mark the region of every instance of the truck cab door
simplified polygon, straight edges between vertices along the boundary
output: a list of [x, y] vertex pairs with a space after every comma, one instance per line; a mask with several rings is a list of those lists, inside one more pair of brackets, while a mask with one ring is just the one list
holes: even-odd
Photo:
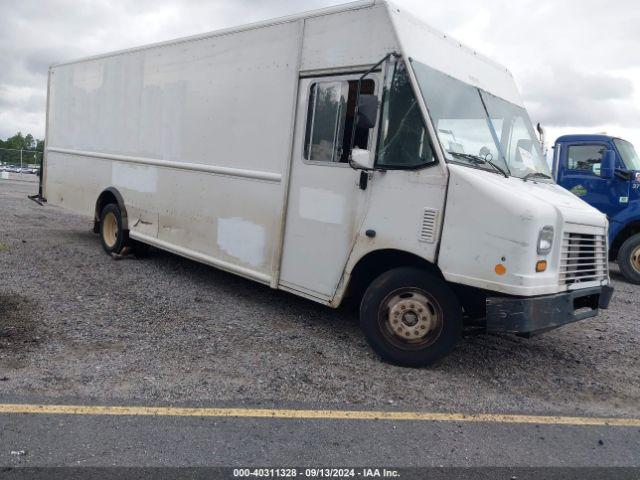
[[[350, 167], [348, 161], [359, 74], [304, 78], [300, 79], [290, 176], [283, 249], [278, 286], [326, 303], [331, 301], [340, 280], [363, 218], [370, 189], [363, 190], [358, 187], [360, 173]], [[372, 145], [378, 130], [357, 128], [354, 146], [373, 151]], [[374, 72], [361, 83], [361, 94], [377, 94], [379, 90], [379, 75]]]
[[627, 207], [629, 200], [629, 181], [616, 175], [611, 179], [605, 179], [600, 177], [600, 169], [605, 150], [612, 149], [607, 143], [591, 142], [581, 142], [577, 143], [562, 144], [558, 168], [557, 180], [559, 184], [602, 212], [611, 218]]

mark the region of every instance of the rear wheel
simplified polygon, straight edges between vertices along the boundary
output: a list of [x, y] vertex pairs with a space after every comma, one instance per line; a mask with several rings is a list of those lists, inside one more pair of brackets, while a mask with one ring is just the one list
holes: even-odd
[[625, 278], [629, 281], [636, 284], [640, 284], [640, 234], [636, 234], [627, 239], [622, 245], [619, 251], [617, 261], [620, 269]]
[[101, 210], [100, 221], [100, 236], [103, 249], [110, 254], [120, 254], [127, 243], [128, 239], [128, 232], [123, 229], [121, 213], [119, 207], [115, 204], [108, 204]]
[[462, 327], [462, 309], [455, 295], [445, 282], [432, 276], [426, 271], [414, 268], [397, 268], [383, 274], [373, 281], [365, 293], [362, 302], [360, 312], [360, 323], [367, 339], [372, 347], [383, 359], [396, 364], [415, 367], [430, 365], [447, 355], [453, 348], [461, 335]]

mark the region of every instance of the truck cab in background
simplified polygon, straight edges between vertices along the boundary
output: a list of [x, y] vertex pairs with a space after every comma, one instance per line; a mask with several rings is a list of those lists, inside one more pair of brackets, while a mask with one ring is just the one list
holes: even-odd
[[607, 215], [609, 222], [608, 238], [609, 242], [609, 260], [616, 260], [622, 273], [627, 280], [640, 285], [640, 158], [631, 143], [625, 140], [605, 135], [566, 135], [558, 138], [554, 145], [553, 174], [557, 183]]

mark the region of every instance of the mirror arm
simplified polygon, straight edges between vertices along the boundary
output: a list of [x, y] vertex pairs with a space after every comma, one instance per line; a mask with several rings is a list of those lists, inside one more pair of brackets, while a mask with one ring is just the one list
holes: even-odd
[[[352, 164], [351, 157], [351, 153], [353, 150], [355, 142], [355, 137], [357, 125], [358, 111], [358, 103], [361, 91], [361, 86], [363, 79], [391, 57], [399, 58], [401, 55], [397, 52], [393, 51], [386, 55], [362, 75], [358, 80], [355, 104], [353, 121], [350, 141], [348, 161], [350, 167], [355, 170], [359, 169]], [[373, 168], [365, 170], [374, 170]]]
[[362, 190], [366, 190], [366, 189], [368, 185], [368, 177], [369, 173], [363, 170], [362, 169], [360, 173], [359, 184], [359, 188]]

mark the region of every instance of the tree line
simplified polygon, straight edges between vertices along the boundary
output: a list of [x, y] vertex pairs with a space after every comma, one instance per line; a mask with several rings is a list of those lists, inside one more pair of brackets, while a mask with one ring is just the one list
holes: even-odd
[[29, 133], [25, 135], [21, 132], [19, 132], [5, 140], [0, 139], [0, 148], [5, 149], [26, 150], [40, 152], [44, 152], [44, 140], [36, 139], [33, 135]]
[[44, 140], [38, 139], [29, 133], [25, 135], [20, 131], [14, 135], [9, 137], [5, 140], [0, 139], [0, 164], [5, 165], [13, 165], [36, 164], [41, 163], [44, 149]]

